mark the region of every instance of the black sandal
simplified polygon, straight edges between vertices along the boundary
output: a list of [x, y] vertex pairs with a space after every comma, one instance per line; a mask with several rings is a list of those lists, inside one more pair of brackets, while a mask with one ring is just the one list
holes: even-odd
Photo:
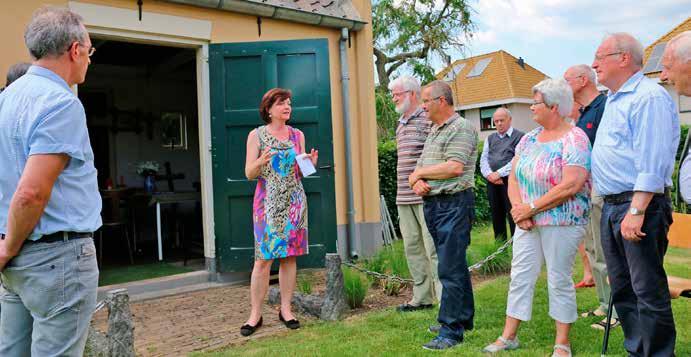
[[281, 312], [279, 310], [279, 320], [284, 323], [285, 326], [290, 329], [296, 329], [300, 328], [300, 323], [297, 319], [293, 319], [286, 321], [283, 317]]
[[259, 320], [254, 326], [247, 324], [243, 325], [240, 330], [241, 335], [246, 337], [251, 335], [256, 332], [257, 329], [262, 326], [263, 320], [263, 315]]

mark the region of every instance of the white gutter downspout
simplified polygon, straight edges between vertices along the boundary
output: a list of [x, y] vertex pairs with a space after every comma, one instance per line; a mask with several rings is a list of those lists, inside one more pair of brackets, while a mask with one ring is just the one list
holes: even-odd
[[355, 210], [352, 173], [353, 173], [351, 151], [352, 147], [351, 142], [350, 115], [349, 104], [350, 104], [349, 93], [349, 76], [347, 50], [347, 43], [349, 36], [349, 30], [345, 27], [341, 29], [340, 46], [341, 79], [342, 93], [343, 121], [345, 140], [345, 154], [346, 168], [345, 172], [346, 180], [346, 189], [348, 197], [347, 217], [348, 221], [347, 228], [346, 251], [350, 258], [358, 258], [358, 252], [356, 248], [357, 236], [357, 229], [355, 221]]

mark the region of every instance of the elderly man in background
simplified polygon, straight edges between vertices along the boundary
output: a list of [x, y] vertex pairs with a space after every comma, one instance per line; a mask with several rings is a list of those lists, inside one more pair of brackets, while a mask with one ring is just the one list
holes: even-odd
[[422, 347], [431, 350], [444, 350], [455, 346], [463, 341], [464, 331], [473, 329], [474, 304], [471, 281], [466, 259], [466, 251], [470, 243], [470, 232], [474, 214], [474, 197], [473, 193], [478, 134], [473, 125], [454, 111], [452, 90], [449, 85], [442, 81], [433, 81], [422, 90], [422, 106], [429, 118], [434, 124], [427, 138], [416, 169], [409, 177], [409, 184], [418, 195], [423, 197], [423, 207], [426, 224], [434, 241], [438, 259], [438, 275], [443, 287], [438, 318], [439, 326], [431, 326], [429, 330], [440, 334]]
[[83, 105], [71, 90], [72, 86], [84, 82], [93, 49], [89, 36], [80, 16], [64, 8], [44, 7], [35, 12], [25, 32], [25, 42], [34, 61], [25, 75], [18, 79], [0, 95], [0, 162], [4, 163], [0, 175], [0, 269], [4, 288], [0, 294], [2, 313], [0, 320], [0, 356], [82, 356], [92, 313], [96, 304], [98, 272], [92, 233], [101, 226], [101, 202]]
[[[691, 97], [691, 31], [686, 31], [671, 39], [667, 44], [662, 59], [662, 71], [660, 79], [668, 82], [672, 84], [679, 95]], [[687, 134], [686, 142], [684, 146], [688, 150], [682, 154], [681, 164], [679, 174], [679, 185], [682, 196], [684, 200], [687, 204], [691, 204], [691, 154], [689, 154], [691, 148], [689, 144], [691, 136]]]
[[441, 297], [441, 285], [437, 276], [437, 256], [433, 241], [426, 226], [422, 204], [422, 197], [416, 195], [408, 183], [409, 176], [415, 169], [426, 139], [432, 125], [425, 112], [420, 105], [420, 95], [421, 89], [419, 81], [413, 77], [403, 76], [391, 82], [389, 86], [393, 100], [396, 106], [395, 111], [401, 115], [396, 131], [397, 155], [397, 192], [396, 201], [401, 233], [409, 269], [414, 282], [412, 301], [399, 306], [397, 310], [403, 312], [432, 308], [434, 303]]
[[[606, 96], [598, 91], [596, 86], [597, 82], [595, 73], [590, 66], [583, 64], [570, 67], [564, 74], [564, 78], [572, 89], [575, 103], [581, 107], [580, 112], [576, 125], [584, 131], [588, 137], [592, 146], [596, 141], [596, 134], [606, 105]], [[583, 313], [581, 317], [602, 316], [607, 316], [610, 288], [607, 278], [607, 268], [600, 238], [600, 224], [603, 202], [602, 197], [592, 190], [591, 204], [592, 202], [591, 217], [584, 243], [588, 261], [591, 268], [591, 273], [596, 285], [599, 307], [594, 310]], [[606, 326], [606, 319], [591, 325], [593, 328], [602, 329]], [[613, 310], [611, 324], [616, 327], [619, 323], [617, 313]]]
[[6, 78], [6, 83], [4, 88], [0, 89], [0, 93], [12, 83], [25, 74], [31, 65], [31, 64], [23, 62], [19, 62], [11, 66], [8, 71]]
[[667, 91], [642, 73], [643, 48], [639, 41], [628, 33], [615, 33], [605, 37], [597, 49], [592, 66], [597, 73], [599, 82], [610, 89], [592, 155], [592, 173], [596, 190], [604, 199], [601, 223], [601, 238], [606, 260], [614, 305], [619, 316], [625, 336], [624, 347], [631, 356], [674, 356], [676, 334], [666, 274], [662, 263], [668, 244], [667, 235], [672, 219], [672, 210], [669, 195], [680, 133], [679, 118], [673, 101]]
[[507, 239], [506, 225], [508, 220], [511, 235], [514, 235], [515, 225], [510, 213], [511, 207], [508, 195], [508, 177], [511, 171], [511, 162], [515, 153], [515, 148], [524, 133], [512, 127], [512, 117], [510, 111], [505, 108], [498, 108], [494, 113], [492, 119], [497, 132], [489, 135], [484, 145], [480, 160], [480, 169], [482, 174], [488, 181], [487, 188], [495, 240], [502, 241]]

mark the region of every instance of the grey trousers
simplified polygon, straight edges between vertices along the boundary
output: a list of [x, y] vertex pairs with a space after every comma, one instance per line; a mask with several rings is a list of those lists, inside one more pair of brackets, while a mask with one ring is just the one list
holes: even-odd
[[[592, 205], [590, 221], [584, 242], [587, 255], [591, 265], [592, 274], [595, 281], [600, 310], [607, 313], [610, 293], [610, 286], [607, 279], [608, 275], [606, 263], [600, 235], [600, 224], [602, 213], [603, 201], [602, 197], [593, 192], [591, 199]], [[619, 318], [615, 310], [612, 311], [612, 318]]]
[[438, 263], [436, 250], [431, 236], [426, 225], [422, 204], [414, 204], [412, 205], [397, 205], [399, 216], [399, 222], [401, 233], [404, 243], [404, 247], [409, 269], [414, 282], [413, 289], [413, 299], [411, 303], [414, 305], [427, 304], [432, 304], [439, 301], [441, 297], [441, 284], [438, 277], [437, 268]]
[[98, 270], [93, 239], [85, 238], [51, 243], [25, 243], [18, 256], [12, 259], [9, 264], [2, 272], [3, 289], [0, 293], [0, 303], [2, 311], [0, 318], [0, 356], [16, 357], [31, 356], [81, 356], [84, 350], [89, 326], [96, 303], [99, 271]]

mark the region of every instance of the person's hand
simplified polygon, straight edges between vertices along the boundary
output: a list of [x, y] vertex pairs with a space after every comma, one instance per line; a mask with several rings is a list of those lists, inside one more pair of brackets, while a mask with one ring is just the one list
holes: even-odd
[[426, 196], [429, 192], [431, 190], [431, 186], [426, 182], [423, 180], [419, 180], [417, 181], [416, 181], [412, 188], [415, 193], [419, 196]]
[[409, 185], [412, 189], [415, 186], [416, 182], [420, 180], [422, 178], [420, 178], [418, 169], [415, 169], [414, 172], [409, 175]]
[[308, 155], [313, 165], [314, 166], [316, 167], [318, 159], [318, 150], [315, 150], [313, 147]]
[[641, 231], [644, 220], [645, 215], [632, 215], [627, 213], [621, 223], [620, 228], [621, 233], [623, 238], [630, 241], [635, 242], [639, 242], [647, 234]]
[[529, 218], [515, 223], [523, 230], [528, 231], [529, 231], [536, 225], [532, 219], [533, 218]]
[[4, 269], [7, 263], [12, 259], [13, 255], [9, 253], [6, 245], [6, 241], [3, 239], [4, 240], [0, 240], [0, 271], [1, 273]]
[[272, 149], [267, 147], [263, 151], [258, 159], [259, 163], [260, 163], [260, 167], [262, 167], [270, 162], [271, 158], [277, 153], [270, 150]]
[[511, 210], [511, 214], [514, 220], [514, 222], [517, 222], [525, 220], [532, 217], [533, 213], [531, 208], [530, 208], [529, 204], [521, 203], [522, 204], [515, 205]]
[[503, 184], [503, 182], [500, 175], [496, 172], [491, 172], [487, 177], [488, 181], [494, 184], [498, 185]]

